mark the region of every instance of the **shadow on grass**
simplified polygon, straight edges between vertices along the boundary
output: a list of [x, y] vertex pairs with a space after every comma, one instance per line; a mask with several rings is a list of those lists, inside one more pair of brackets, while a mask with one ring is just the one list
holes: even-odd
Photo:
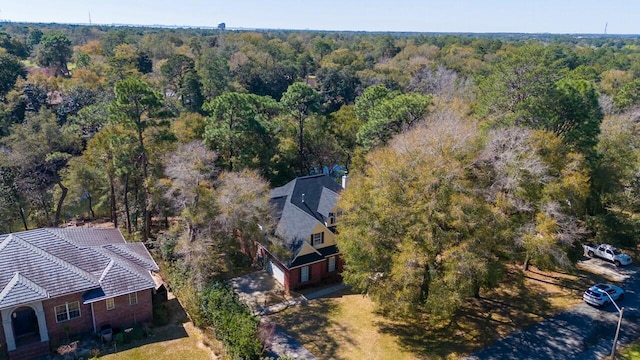
[[331, 315], [338, 311], [339, 305], [336, 300], [347, 294], [354, 294], [349, 290], [343, 290], [343, 291], [331, 294], [319, 299], [301, 303], [282, 312], [269, 316], [269, 319], [278, 324], [281, 329], [304, 345], [306, 349], [320, 359], [343, 359], [339, 354], [339, 348], [346, 343], [354, 345], [355, 343], [351, 335], [354, 329], [350, 329], [341, 324], [331, 320]]
[[[427, 319], [414, 319], [410, 321], [398, 322], [383, 321], [376, 323], [380, 331], [397, 336], [399, 344], [407, 351], [429, 358], [446, 358], [452, 354], [463, 355], [472, 353], [488, 346], [499, 340], [508, 336], [516, 330], [526, 328], [554, 315], [559, 309], [551, 303], [549, 294], [546, 289], [564, 290], [564, 295], [552, 295], [559, 298], [564, 296], [567, 301], [573, 301], [581, 297], [582, 292], [586, 289], [585, 284], [607, 281], [604, 276], [581, 269], [568, 273], [557, 272], [549, 273], [533, 268], [524, 273], [517, 271], [510, 272], [499, 289], [484, 292], [480, 298], [469, 300], [464, 308], [459, 310], [450, 323], [437, 327], [429, 323]], [[536, 288], [536, 284], [545, 289]], [[569, 328], [564, 332], [571, 332]]]
[[[570, 272], [565, 272], [555, 271], [555, 275], [532, 268], [525, 275], [525, 277], [532, 281], [544, 283], [557, 286], [564, 289], [572, 291], [577, 294], [580, 294], [593, 284], [601, 282], [611, 282], [604, 275], [581, 268], [575, 268]], [[600, 266], [616, 268], [613, 264], [610, 265], [606, 264]], [[526, 275], [529, 273], [534, 276]]]
[[188, 337], [189, 335], [185, 329], [183, 324], [190, 321], [185, 311], [175, 297], [161, 304], [165, 307], [169, 316], [167, 324], [160, 326], [152, 326], [146, 329], [145, 335], [142, 339], [132, 340], [123, 344], [117, 344], [113, 340], [110, 345], [105, 345], [104, 350], [108, 353], [120, 352], [149, 344], [164, 342]]
[[[450, 322], [434, 326], [426, 316], [400, 321], [378, 318], [372, 324], [377, 332], [394, 336], [397, 344], [403, 351], [411, 353], [420, 358], [441, 359], [468, 355], [487, 347], [521, 329], [527, 328], [553, 316], [562, 310], [580, 302], [582, 293], [588, 284], [607, 280], [604, 276], [581, 269], [568, 273], [556, 272], [546, 272], [532, 267], [530, 271], [524, 273], [516, 269], [509, 272], [499, 288], [482, 292], [481, 297], [468, 300], [463, 308], [459, 310]], [[305, 305], [287, 310], [289, 315], [279, 316], [275, 321], [286, 331], [299, 340], [313, 353], [322, 358], [338, 358], [345, 352], [339, 348], [347, 344], [355, 344], [360, 329], [350, 329], [344, 326], [340, 314], [334, 315], [339, 310], [342, 292], [326, 298], [312, 301]], [[575, 329], [559, 322], [557, 328], [564, 334], [571, 334]], [[598, 337], [600, 329], [591, 334], [593, 342]], [[551, 343], [548, 348], [553, 348]]]
[[518, 329], [529, 326], [548, 316], [553, 312], [553, 308], [545, 296], [531, 290], [526, 286], [525, 279], [522, 273], [511, 273], [506, 277], [504, 286], [497, 290], [490, 291], [479, 298], [469, 300], [464, 308], [458, 311], [449, 323], [438, 326], [431, 325], [427, 318], [400, 322], [380, 321], [375, 324], [381, 332], [391, 334], [397, 337], [399, 345], [406, 351], [431, 359], [439, 359], [454, 355], [466, 355], [485, 347], [506, 336]]

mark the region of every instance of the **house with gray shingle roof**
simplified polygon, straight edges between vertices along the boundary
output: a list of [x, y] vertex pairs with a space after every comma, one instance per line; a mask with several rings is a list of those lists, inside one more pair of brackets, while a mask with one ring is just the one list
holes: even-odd
[[129, 327], [137, 323], [144, 323], [152, 320], [152, 292], [156, 286], [150, 273], [159, 269], [143, 243], [127, 243], [118, 229], [76, 228], [45, 228], [0, 235], [0, 312], [2, 323], [0, 334], [0, 351], [7, 351], [10, 359], [27, 359], [45, 355], [66, 340], [70, 334], [98, 332], [104, 327], [115, 328]]
[[336, 228], [339, 212], [337, 208], [339, 194], [343, 187], [326, 174], [296, 178], [283, 186], [272, 190], [270, 198], [276, 223], [274, 238], [278, 240], [258, 245], [258, 254], [263, 257], [266, 269], [283, 285], [287, 291], [328, 281], [339, 281], [342, 263], [335, 239]]

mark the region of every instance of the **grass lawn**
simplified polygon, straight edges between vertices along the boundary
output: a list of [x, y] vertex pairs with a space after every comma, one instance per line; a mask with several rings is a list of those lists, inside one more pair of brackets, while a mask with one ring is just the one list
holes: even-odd
[[306, 348], [319, 358], [328, 359], [412, 359], [417, 358], [409, 351], [404, 350], [397, 344], [397, 337], [392, 334], [379, 331], [379, 324], [387, 324], [383, 317], [375, 313], [372, 302], [362, 295], [351, 293], [346, 290], [324, 298], [310, 301], [306, 304], [297, 306], [280, 313], [271, 316], [271, 319], [280, 325], [303, 344]]
[[640, 342], [637, 342], [633, 344], [626, 347], [621, 351], [620, 352], [622, 355], [623, 359], [632, 360], [640, 360]]
[[209, 340], [204, 335], [201, 330], [195, 327], [189, 320], [177, 299], [170, 293], [169, 300], [166, 305], [170, 315], [169, 323], [164, 326], [152, 328], [151, 333], [148, 337], [124, 345], [115, 352], [113, 347], [109, 348], [109, 353], [102, 352], [99, 359], [110, 360], [175, 360], [179, 359], [200, 360], [208, 360], [217, 358], [208, 345]]
[[471, 299], [450, 323], [434, 326], [425, 318], [408, 321], [392, 321], [375, 312], [374, 304], [367, 297], [346, 290], [326, 298], [313, 300], [271, 316], [271, 320], [280, 325], [315, 355], [324, 359], [457, 359], [489, 345], [518, 329], [534, 324], [559, 311], [581, 302], [581, 294], [587, 286], [604, 278], [581, 269], [572, 274], [545, 272], [533, 268], [525, 274], [515, 269], [508, 275], [501, 288], [481, 293], [480, 299]]
[[[119, 350], [118, 352], [100, 356], [100, 359], [111, 360], [172, 360], [179, 359], [202, 360], [209, 360], [215, 358], [210, 350], [203, 343], [203, 338], [200, 330], [195, 328], [190, 322], [183, 324], [173, 324], [155, 329], [153, 335], [140, 341], [135, 341], [130, 344], [126, 345], [125, 350]], [[183, 336], [176, 338], [176, 335]]]

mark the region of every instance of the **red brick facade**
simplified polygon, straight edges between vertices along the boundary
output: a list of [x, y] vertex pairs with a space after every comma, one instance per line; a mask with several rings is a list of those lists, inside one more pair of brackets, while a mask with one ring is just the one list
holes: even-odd
[[[66, 343], [69, 336], [85, 333], [90, 333], [94, 331], [94, 318], [96, 331], [100, 332], [102, 325], [109, 325], [113, 328], [126, 328], [138, 324], [151, 322], [153, 316], [152, 289], [137, 292], [137, 304], [130, 304], [129, 295], [125, 295], [114, 298], [114, 309], [107, 310], [105, 300], [93, 303], [93, 315], [91, 304], [82, 304], [81, 293], [74, 294], [43, 301], [43, 306], [50, 344], [54, 348], [61, 344]], [[55, 308], [66, 303], [70, 303], [79, 301], [80, 311], [80, 316], [66, 321], [57, 322]], [[0, 328], [0, 354], [6, 353], [6, 340], [3, 332]]]
[[114, 298], [114, 302], [115, 308], [111, 310], [107, 310], [106, 304], [105, 300], [94, 303], [93, 308], [97, 331], [99, 331], [103, 325], [109, 325], [113, 328], [122, 328], [129, 327], [135, 324], [146, 323], [152, 321], [152, 294], [151, 290], [137, 292], [137, 299], [138, 303], [133, 305], [129, 304], [129, 295], [126, 295]]
[[310, 269], [309, 280], [301, 283], [301, 269], [304, 267], [298, 267], [285, 271], [285, 288], [287, 291], [325, 283], [336, 282], [341, 280], [340, 274], [343, 269], [343, 262], [340, 256], [337, 254], [336, 269], [330, 273], [328, 270], [328, 258], [322, 261], [316, 262], [308, 265]]
[[[77, 293], [43, 301], [43, 306], [50, 342], [54, 345], [64, 343], [67, 338], [67, 330], [70, 335], [93, 332], [93, 325], [90, 305], [84, 305], [82, 298], [81, 293]], [[79, 302], [80, 308], [80, 317], [60, 322], [56, 321], [55, 307], [67, 303], [77, 302]]]

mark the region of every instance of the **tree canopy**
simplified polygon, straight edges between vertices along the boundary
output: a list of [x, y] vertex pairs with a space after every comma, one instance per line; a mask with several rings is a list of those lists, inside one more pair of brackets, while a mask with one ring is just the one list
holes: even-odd
[[69, 72], [67, 64], [73, 54], [70, 40], [63, 32], [52, 32], [42, 36], [38, 48], [38, 62], [43, 66], [55, 68], [57, 74], [64, 76], [68, 76]]
[[371, 152], [367, 157], [365, 172], [353, 176], [347, 189], [343, 191], [340, 206], [344, 212], [337, 240], [346, 262], [345, 281], [372, 296], [382, 309], [393, 315], [410, 316], [425, 310], [438, 319], [442, 316], [450, 316], [468, 297], [479, 294], [480, 289], [495, 286], [503, 273], [503, 257], [518, 258], [525, 262], [533, 261], [540, 267], [567, 267], [571, 266], [570, 249], [583, 232], [576, 217], [588, 193], [588, 178], [579, 157], [563, 148], [560, 139], [551, 133], [512, 128], [488, 133], [485, 139], [473, 121], [447, 113], [432, 116], [412, 130], [394, 138], [388, 146]]
[[[470, 298], [497, 284], [508, 267], [571, 268], [582, 240], [606, 240], [623, 247], [637, 247], [640, 214], [638, 177], [640, 45], [638, 36], [523, 34], [427, 34], [153, 28], [3, 23], [0, 40], [0, 227], [4, 232], [58, 224], [74, 218], [107, 218], [123, 230], [128, 240], [144, 240], [169, 270], [171, 279], [194, 315], [210, 285], [250, 268], [251, 241], [261, 238], [255, 219], [266, 217], [268, 188], [285, 184], [296, 176], [325, 173], [338, 178], [346, 169], [351, 179], [343, 195], [344, 221], [338, 222], [338, 241], [345, 260], [345, 281], [366, 292], [389, 314], [408, 316], [426, 312], [435, 319], [447, 317]], [[256, 329], [252, 321], [242, 318], [249, 333]], [[216, 288], [209, 301], [224, 294]]]

